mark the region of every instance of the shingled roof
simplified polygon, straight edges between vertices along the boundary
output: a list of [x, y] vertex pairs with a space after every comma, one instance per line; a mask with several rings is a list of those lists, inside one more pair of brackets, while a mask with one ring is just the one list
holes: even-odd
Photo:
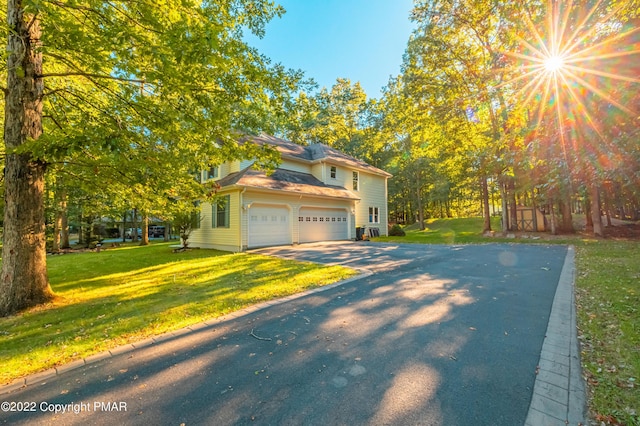
[[324, 161], [338, 165], [344, 165], [387, 177], [392, 177], [389, 173], [370, 165], [363, 161], [355, 158], [324, 144], [318, 143], [307, 145], [299, 145], [289, 141], [272, 136], [263, 134], [258, 136], [247, 136], [240, 141], [251, 141], [259, 145], [270, 145], [275, 147], [283, 157], [286, 157], [307, 162], [312, 162]]
[[232, 173], [216, 182], [223, 188], [236, 185], [237, 186], [295, 193], [300, 194], [355, 200], [360, 200], [357, 196], [350, 191], [342, 187], [327, 185], [309, 174], [277, 168], [271, 175], [267, 176], [265, 172], [252, 169], [249, 167], [238, 172]]

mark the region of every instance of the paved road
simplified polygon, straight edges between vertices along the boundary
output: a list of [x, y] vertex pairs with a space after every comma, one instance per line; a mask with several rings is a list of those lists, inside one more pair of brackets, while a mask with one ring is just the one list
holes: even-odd
[[[66, 372], [43, 382], [0, 396], [0, 401], [36, 402], [35, 413], [0, 413], [0, 421], [9, 424], [246, 424], [273, 425], [322, 424], [521, 425], [525, 422], [551, 307], [567, 247], [511, 245], [430, 246], [336, 243], [261, 250], [266, 253], [303, 259], [343, 263], [370, 272], [364, 277], [326, 290], [205, 325], [191, 332], [117, 355]], [[81, 412], [77, 413], [51, 414], [56, 404]]]

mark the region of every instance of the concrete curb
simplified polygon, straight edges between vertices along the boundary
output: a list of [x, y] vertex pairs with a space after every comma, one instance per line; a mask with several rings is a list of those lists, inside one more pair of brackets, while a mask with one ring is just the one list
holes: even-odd
[[575, 272], [575, 248], [569, 246], [554, 299], [540, 358], [536, 380], [525, 426], [549, 426], [586, 425], [586, 387], [581, 372], [579, 343], [577, 338], [576, 311], [574, 296]]
[[262, 302], [228, 314], [220, 317], [207, 320], [176, 330], [118, 347], [58, 366], [18, 379], [4, 385], [0, 385], [0, 395], [7, 394], [31, 385], [49, 380], [61, 374], [102, 360], [120, 355], [174, 338], [195, 332], [224, 322], [228, 320], [245, 316], [270, 307], [313, 294], [323, 292], [348, 283], [373, 275], [370, 271], [358, 270], [359, 274], [341, 281], [331, 284], [307, 290], [303, 292], [273, 300]]

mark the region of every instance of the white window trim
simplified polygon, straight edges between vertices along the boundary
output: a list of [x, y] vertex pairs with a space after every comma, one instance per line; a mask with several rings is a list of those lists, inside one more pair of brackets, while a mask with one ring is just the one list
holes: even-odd
[[218, 213], [219, 200], [215, 200], [212, 205], [212, 228], [219, 228], [223, 229], [226, 228], [230, 228], [230, 195], [226, 195], [221, 198], [224, 199], [225, 206], [225, 210], [221, 210], [220, 213], [224, 212], [225, 224], [220, 226], [219, 227], [218, 220]]
[[360, 189], [360, 185], [359, 172], [357, 171], [353, 171], [352, 174], [352, 189], [355, 191], [359, 191]]
[[[207, 180], [211, 180], [216, 179], [218, 178], [220, 174], [220, 170], [219, 166], [214, 166], [207, 170], [205, 172], [205, 176]], [[213, 171], [213, 176], [211, 176], [211, 171]]]
[[368, 215], [369, 223], [374, 224], [380, 224], [380, 211], [379, 207], [371, 206], [369, 208]]

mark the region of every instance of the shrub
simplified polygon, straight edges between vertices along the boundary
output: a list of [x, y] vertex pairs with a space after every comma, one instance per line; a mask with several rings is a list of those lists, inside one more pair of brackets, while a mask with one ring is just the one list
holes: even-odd
[[398, 224], [394, 224], [389, 231], [389, 235], [392, 236], [404, 236], [406, 235], [404, 230]]

